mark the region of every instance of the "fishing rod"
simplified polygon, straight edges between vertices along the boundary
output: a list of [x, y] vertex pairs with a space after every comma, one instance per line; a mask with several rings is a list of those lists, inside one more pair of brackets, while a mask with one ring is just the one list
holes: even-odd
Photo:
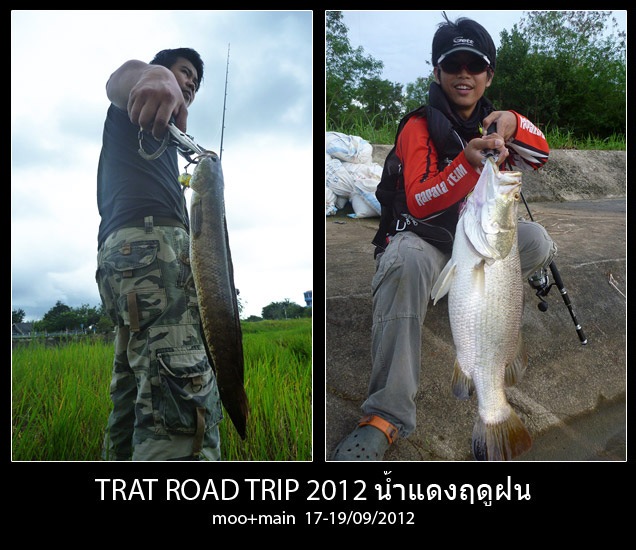
[[[582, 345], [586, 345], [588, 341], [586, 336], [577, 318], [568, 294], [555, 262], [551, 260], [549, 267], [553, 275], [555, 282], [550, 284], [547, 272], [542, 267], [540, 271], [542, 275], [538, 278], [533, 277], [529, 278], [529, 283], [536, 291], [536, 296], [541, 300], [537, 308], [544, 313], [548, 308], [548, 303], [543, 299], [549, 292], [552, 287], [556, 285], [560, 292], [566, 306], [575, 325], [577, 334]], [[531, 221], [535, 221], [528, 205], [522, 191], [521, 196]], [[487, 136], [496, 132], [496, 124], [491, 124], [487, 130]]]
[[230, 45], [228, 42], [228, 51], [226, 69], [225, 87], [223, 108], [222, 123], [221, 139], [219, 159], [223, 158], [222, 157], [223, 149], [223, 140], [225, 125], [225, 116], [226, 106], [227, 92], [227, 88], [229, 69], [229, 59]]
[[[556, 285], [559, 290], [565, 304], [575, 325], [576, 331], [582, 345], [586, 345], [588, 340], [577, 318], [568, 294], [555, 262], [552, 260], [549, 266], [554, 278], [554, 283], [549, 284], [547, 272], [542, 267], [541, 272], [546, 272], [543, 276], [537, 279], [532, 277], [529, 280], [530, 285], [536, 290], [536, 295], [540, 300], [537, 308], [544, 313], [548, 308], [548, 303], [543, 299], [549, 292], [552, 287]], [[521, 196], [531, 221], [535, 221], [533, 217], [528, 204], [522, 192]]]

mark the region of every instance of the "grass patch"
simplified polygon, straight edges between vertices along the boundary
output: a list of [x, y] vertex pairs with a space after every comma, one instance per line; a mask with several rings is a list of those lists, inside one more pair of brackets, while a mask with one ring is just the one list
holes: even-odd
[[[75, 339], [52, 347], [41, 340], [35, 340], [14, 347], [12, 357], [12, 459], [20, 461], [96, 461], [101, 459], [101, 447], [107, 420], [111, 407], [109, 389], [113, 358], [113, 344], [96, 338]], [[281, 321], [264, 321], [256, 323], [243, 323], [246, 391], [251, 408], [246, 440], [241, 440], [226, 413], [220, 429], [223, 460], [286, 461], [311, 461], [312, 425], [312, 319], [306, 318]]]

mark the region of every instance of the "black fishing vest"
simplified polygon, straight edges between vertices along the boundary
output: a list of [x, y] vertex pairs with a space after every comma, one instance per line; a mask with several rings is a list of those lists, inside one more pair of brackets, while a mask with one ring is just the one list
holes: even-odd
[[[432, 140], [438, 154], [438, 171], [445, 169], [465, 147], [467, 141], [460, 135], [461, 129], [454, 126], [448, 116], [441, 110], [430, 105], [424, 105], [407, 114], [400, 121], [396, 135], [395, 142], [385, 161], [381, 178], [376, 191], [376, 197], [381, 205], [381, 214], [379, 228], [372, 242], [376, 246], [374, 257], [385, 250], [388, 237], [405, 230], [412, 231], [443, 252], [451, 253], [461, 200], [444, 210], [423, 219], [416, 218], [408, 212], [401, 161], [395, 153], [398, 137], [407, 121], [414, 116], [425, 117]], [[430, 91], [431, 103], [436, 103], [445, 111], [450, 112], [450, 108], [441, 94], [437, 84], [433, 83]], [[478, 106], [481, 120], [493, 110], [492, 104], [483, 97]]]

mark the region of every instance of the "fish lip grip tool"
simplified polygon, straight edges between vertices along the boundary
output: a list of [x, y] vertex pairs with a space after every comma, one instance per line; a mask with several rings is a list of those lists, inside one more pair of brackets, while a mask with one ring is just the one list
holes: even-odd
[[194, 141], [193, 137], [178, 129], [174, 123], [173, 119], [170, 120], [167, 132], [160, 147], [153, 153], [147, 153], [143, 147], [144, 132], [141, 128], [138, 133], [139, 147], [138, 152], [143, 159], [150, 160], [154, 160], [163, 154], [163, 153], [169, 145], [175, 145], [179, 154], [189, 162], [194, 164], [198, 163], [197, 157], [204, 154], [210, 154], [210, 152], [199, 145]]
[[176, 145], [178, 153], [191, 163], [198, 164], [198, 159], [192, 157], [192, 155], [200, 156], [211, 152], [203, 148], [194, 141], [193, 137], [180, 130], [171, 122], [168, 127], [168, 129], [173, 141]]
[[[498, 149], [490, 149], [488, 150], [484, 150], [482, 154], [483, 154], [485, 158], [483, 162], [485, 163], [488, 158], [492, 158], [495, 162], [498, 160], [500, 152]], [[496, 132], [496, 123], [491, 123], [486, 132], [486, 135], [490, 135]], [[480, 131], [483, 136], [484, 130], [480, 126]]]

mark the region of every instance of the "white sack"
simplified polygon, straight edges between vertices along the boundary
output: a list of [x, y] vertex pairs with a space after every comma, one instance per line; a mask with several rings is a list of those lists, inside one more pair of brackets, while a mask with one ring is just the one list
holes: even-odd
[[336, 201], [337, 197], [333, 191], [329, 187], [325, 186], [325, 216], [335, 215], [337, 211], [336, 205]]
[[382, 175], [383, 167], [377, 163], [366, 164], [344, 163], [344, 165], [348, 172], [356, 179], [364, 179], [375, 180], [379, 183]]
[[326, 132], [325, 141], [325, 148], [326, 154], [345, 162], [368, 164], [372, 164], [372, 147], [369, 142], [358, 136], [351, 136], [338, 132]]
[[336, 158], [325, 164], [325, 180], [326, 186], [330, 188], [335, 194], [346, 199], [348, 199], [355, 190], [354, 179], [346, 169], [341, 161]]
[[376, 217], [381, 215], [381, 206], [375, 195], [375, 190], [377, 186], [377, 182], [374, 180], [355, 180], [356, 191], [351, 198], [352, 207], [357, 217]]

